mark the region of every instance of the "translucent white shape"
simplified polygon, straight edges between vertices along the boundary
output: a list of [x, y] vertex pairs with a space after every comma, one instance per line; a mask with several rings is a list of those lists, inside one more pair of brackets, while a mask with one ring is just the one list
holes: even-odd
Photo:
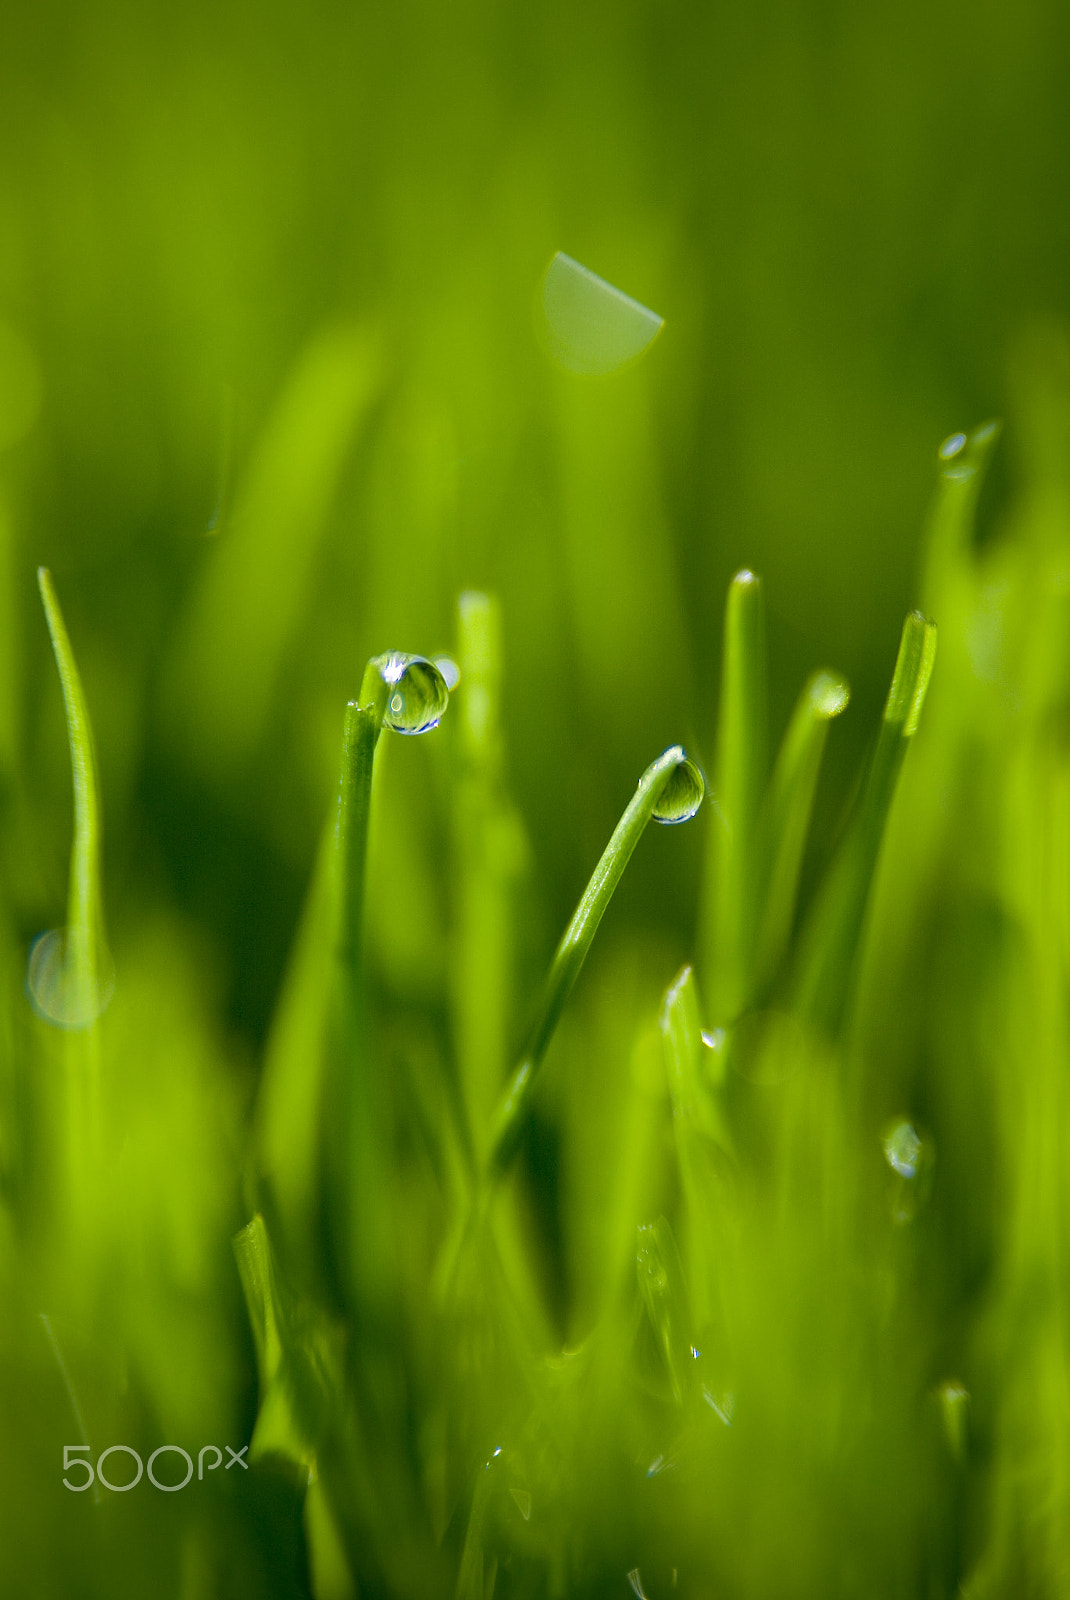
[[560, 251], [552, 259], [543, 277], [541, 303], [550, 354], [557, 363], [571, 372], [586, 376], [602, 376], [621, 369], [641, 356], [663, 328], [663, 318]]
[[71, 1030], [89, 1027], [104, 1011], [114, 991], [114, 975], [107, 957], [105, 971], [99, 978], [92, 993], [87, 990], [85, 979], [69, 951], [66, 930], [53, 929], [39, 935], [29, 949], [26, 973], [26, 993], [38, 1016], [54, 1026]]

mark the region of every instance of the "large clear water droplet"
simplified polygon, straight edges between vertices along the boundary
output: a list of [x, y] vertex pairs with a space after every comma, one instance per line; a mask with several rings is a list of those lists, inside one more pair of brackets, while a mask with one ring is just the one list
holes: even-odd
[[649, 347], [664, 325], [661, 317], [570, 257], [558, 251], [547, 268], [542, 283], [542, 309], [548, 346], [554, 361], [572, 372], [589, 377], [613, 373], [638, 358]]
[[683, 755], [663, 788], [652, 814], [656, 821], [667, 824], [677, 824], [691, 819], [701, 806], [705, 791], [705, 783], [701, 772], [697, 765]]
[[437, 726], [448, 705], [449, 689], [443, 673], [434, 662], [424, 657], [397, 652], [391, 652], [375, 658], [374, 663], [389, 689], [383, 718], [384, 724], [399, 733], [410, 735], [421, 734]]
[[108, 961], [105, 973], [90, 987], [71, 954], [65, 929], [53, 929], [39, 935], [32, 944], [28, 954], [25, 985], [27, 995], [37, 1015], [53, 1026], [73, 1030], [89, 1027], [105, 1010], [114, 991], [114, 974]]

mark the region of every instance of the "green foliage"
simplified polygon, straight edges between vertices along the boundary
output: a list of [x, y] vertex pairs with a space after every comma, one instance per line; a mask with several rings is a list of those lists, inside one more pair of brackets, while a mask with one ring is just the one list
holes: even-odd
[[[868, 762], [834, 841], [810, 839], [829, 726], [847, 708], [847, 684], [827, 669], [809, 676], [770, 765], [762, 589], [748, 571], [728, 589], [715, 780], [703, 812], [702, 967], [673, 971], [659, 947], [599, 931], [648, 822], [694, 816], [704, 785], [677, 745], [644, 772], [536, 990], [520, 975], [517, 919], [531, 854], [509, 797], [500, 723], [502, 615], [488, 596], [461, 596], [453, 703], [437, 665], [395, 652], [373, 658], [344, 714], [340, 778], [252, 1097], [205, 1002], [205, 970], [175, 922], [146, 914], [122, 936], [114, 997], [105, 1005], [100, 798], [87, 700], [52, 583], [40, 582], [63, 689], [74, 771], [74, 839], [64, 960], [51, 989], [9, 999], [3, 1086], [4, 1385], [27, 1383], [43, 1398], [39, 1433], [14, 1408], [11, 1437], [58, 1496], [62, 1444], [154, 1446], [251, 1442], [248, 1478], [192, 1482], [163, 1521], [149, 1489], [60, 1501], [70, 1530], [36, 1592], [61, 1592], [68, 1561], [88, 1592], [133, 1593], [165, 1554], [183, 1594], [501, 1596], [637, 1594], [1058, 1594], [1068, 1519], [1062, 1297], [1070, 949], [1070, 756], [1066, 753], [1070, 395], [1038, 365], [1030, 381], [1037, 451], [1007, 531], [978, 546], [971, 525], [995, 433], [990, 424], [943, 446], [922, 584], [935, 624], [909, 614]], [[449, 859], [454, 959], [434, 971], [434, 1011], [397, 990], [381, 954], [392, 869], [420, 838], [390, 828], [419, 773]], [[240, 1375], [251, 1350], [259, 1380], [255, 1417], [243, 1406]], [[26, 1527], [43, 1528], [45, 1491], [21, 1489]], [[139, 1552], [123, 1588], [110, 1567], [119, 1538]], [[526, 1032], [512, 997], [533, 993]]]

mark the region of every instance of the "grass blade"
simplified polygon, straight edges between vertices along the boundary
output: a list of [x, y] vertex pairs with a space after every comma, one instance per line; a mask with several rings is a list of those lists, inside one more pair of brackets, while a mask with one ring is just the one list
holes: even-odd
[[537, 1017], [522, 1060], [499, 1103], [489, 1164], [491, 1176], [503, 1172], [515, 1154], [541, 1062], [613, 893], [646, 826], [654, 816], [666, 821], [685, 820], [696, 812], [703, 796], [702, 778], [679, 745], [666, 750], [645, 772], [633, 797], [617, 825], [558, 946], [545, 983]]
[[51, 1022], [69, 1028], [87, 1028], [102, 1012], [111, 991], [111, 964], [106, 942], [102, 886], [102, 817], [91, 725], [84, 691], [50, 573], [44, 567], [38, 568], [38, 583], [62, 687], [72, 767], [74, 825], [69, 877], [66, 933], [43, 935], [31, 951], [27, 982], [38, 1012]]
[[794, 1002], [803, 1015], [833, 1031], [838, 1030], [845, 1011], [872, 879], [905, 752], [916, 730], [932, 672], [936, 648], [936, 627], [919, 612], [912, 612], [904, 623], [897, 661], [864, 791], [841, 849], [824, 884], [803, 937], [794, 988]]
[[772, 981], [787, 948], [794, 918], [801, 866], [829, 722], [846, 708], [850, 692], [844, 679], [822, 670], [811, 677], [800, 697], [779, 750], [758, 830], [755, 900], [759, 916], [755, 960], [755, 989], [760, 994]]
[[459, 663], [463, 690], [457, 727], [458, 767], [453, 823], [458, 903], [453, 974], [453, 1016], [460, 1072], [469, 1123], [476, 1147], [484, 1148], [491, 1118], [507, 1069], [508, 1030], [513, 990], [512, 952], [513, 888], [527, 852], [522, 827], [503, 791], [500, 710], [502, 655], [500, 607], [492, 596], [468, 591], [459, 600]]
[[703, 989], [714, 1022], [730, 1021], [745, 1004], [750, 984], [755, 931], [753, 886], [755, 835], [766, 772], [767, 700], [764, 596], [760, 578], [744, 569], [731, 580], [725, 610], [714, 793], [721, 816], [711, 816], [703, 913], [702, 970]]

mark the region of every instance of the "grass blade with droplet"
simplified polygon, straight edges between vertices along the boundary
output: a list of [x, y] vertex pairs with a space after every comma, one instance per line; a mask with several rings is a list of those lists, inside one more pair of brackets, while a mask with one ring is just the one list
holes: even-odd
[[[704, 792], [701, 777], [680, 746], [671, 747], [652, 763], [640, 780], [636, 792], [617, 825], [558, 946], [545, 983], [537, 1015], [524, 1056], [499, 1103], [489, 1163], [491, 1176], [503, 1172], [516, 1152], [540, 1064], [613, 893], [646, 826], [658, 813], [668, 794], [672, 796], [671, 813], [661, 820], [676, 821], [696, 812]], [[689, 808], [680, 804], [681, 771], [695, 801]]]
[[771, 983], [787, 948], [794, 918], [800, 873], [829, 722], [846, 709], [850, 689], [841, 677], [822, 671], [811, 676], [800, 697], [780, 747], [760, 819], [756, 847], [756, 873], [755, 898], [758, 922], [755, 950], [754, 985], [758, 995]]

